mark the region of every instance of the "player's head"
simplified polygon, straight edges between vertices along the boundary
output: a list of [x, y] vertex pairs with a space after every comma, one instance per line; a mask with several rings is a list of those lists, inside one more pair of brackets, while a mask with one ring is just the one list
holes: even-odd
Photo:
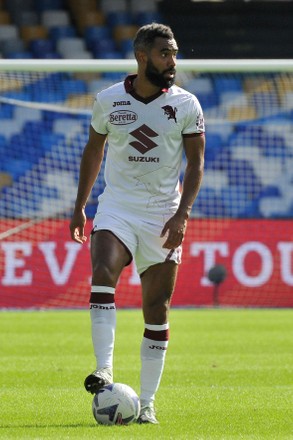
[[145, 75], [150, 82], [158, 87], [165, 88], [171, 87], [174, 83], [176, 70], [175, 71], [176, 61], [176, 57], [178, 50], [177, 44], [174, 38], [174, 35], [170, 27], [162, 24], [154, 23], [139, 28], [133, 43], [134, 53], [139, 65], [143, 66]]

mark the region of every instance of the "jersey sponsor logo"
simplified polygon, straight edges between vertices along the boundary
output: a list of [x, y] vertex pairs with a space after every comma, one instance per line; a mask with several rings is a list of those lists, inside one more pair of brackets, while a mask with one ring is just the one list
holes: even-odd
[[130, 145], [142, 154], [144, 154], [148, 152], [154, 148], [158, 146], [158, 144], [151, 139], [159, 136], [158, 135], [158, 134], [149, 127], [144, 124], [128, 134], [136, 138], [136, 141], [130, 142]]
[[164, 111], [164, 115], [166, 115], [168, 116], [168, 120], [172, 119], [177, 123], [176, 115], [177, 111], [177, 108], [175, 107], [173, 108], [172, 106], [168, 105], [164, 106], [162, 108]]
[[129, 101], [124, 101], [126, 100], [122, 101], [113, 102], [113, 107], [119, 106], [130, 105], [131, 105], [131, 102]]
[[137, 114], [134, 112], [126, 110], [119, 110], [111, 113], [110, 112], [109, 118], [109, 122], [114, 125], [127, 125], [135, 122], [138, 118]]
[[159, 161], [159, 157], [154, 157], [136, 156], [129, 156], [128, 159], [131, 162], [153, 162], [158, 163]]

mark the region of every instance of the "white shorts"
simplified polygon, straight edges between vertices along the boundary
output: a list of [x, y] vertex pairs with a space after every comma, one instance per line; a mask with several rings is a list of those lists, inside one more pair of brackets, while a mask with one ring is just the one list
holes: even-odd
[[182, 245], [172, 250], [163, 248], [163, 244], [166, 240], [166, 237], [160, 237], [163, 224], [150, 223], [150, 219], [144, 220], [139, 218], [119, 211], [118, 215], [111, 213], [98, 212], [95, 217], [93, 223], [93, 231], [104, 230], [111, 231], [126, 247], [130, 252], [135, 262], [138, 274], [141, 274], [152, 265], [168, 261], [173, 261], [177, 264], [181, 264]]

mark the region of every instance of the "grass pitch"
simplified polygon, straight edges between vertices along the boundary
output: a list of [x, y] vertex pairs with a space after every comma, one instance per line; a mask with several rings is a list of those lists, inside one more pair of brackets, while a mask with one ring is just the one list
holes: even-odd
[[[156, 402], [159, 425], [138, 425], [105, 427], [96, 424], [91, 412], [92, 397], [83, 390], [83, 379], [95, 366], [91, 343], [89, 316], [88, 311], [0, 312], [0, 406], [0, 439], [117, 439], [216, 440], [225, 439], [274, 440], [293, 439], [293, 310], [223, 310], [195, 309], [185, 310], [173, 309], [170, 316], [171, 335], [164, 374]], [[115, 381], [127, 383], [139, 393], [140, 345], [143, 328], [141, 312], [137, 310], [123, 310], [118, 312], [115, 358]]]

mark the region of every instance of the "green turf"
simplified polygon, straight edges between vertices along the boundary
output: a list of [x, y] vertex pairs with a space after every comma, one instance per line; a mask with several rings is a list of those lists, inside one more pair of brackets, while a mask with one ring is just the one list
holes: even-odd
[[[157, 415], [161, 425], [140, 425], [105, 427], [96, 424], [91, 413], [92, 397], [83, 390], [83, 379], [94, 367], [94, 359], [91, 346], [89, 316], [87, 311], [33, 312], [0, 312], [0, 406], [0, 439], [7, 439], [167, 439], [212, 439], [293, 440], [293, 310], [182, 310], [174, 309], [170, 314], [171, 335], [164, 376], [156, 399]], [[139, 358], [140, 342], [143, 329], [141, 312], [136, 310], [118, 311], [118, 323], [115, 354], [115, 381], [127, 383], [139, 392]]]

